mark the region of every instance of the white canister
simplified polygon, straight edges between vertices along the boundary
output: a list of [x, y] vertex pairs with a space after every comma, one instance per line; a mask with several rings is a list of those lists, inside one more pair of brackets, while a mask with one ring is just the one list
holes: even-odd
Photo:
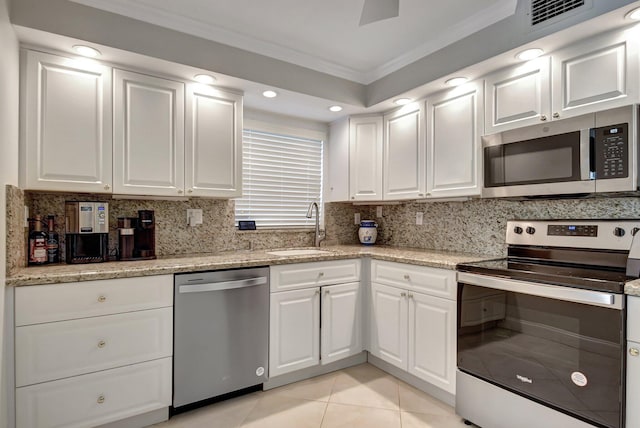
[[377, 236], [377, 224], [372, 220], [364, 220], [360, 222], [360, 227], [358, 233], [359, 239], [362, 245], [372, 245], [375, 243]]

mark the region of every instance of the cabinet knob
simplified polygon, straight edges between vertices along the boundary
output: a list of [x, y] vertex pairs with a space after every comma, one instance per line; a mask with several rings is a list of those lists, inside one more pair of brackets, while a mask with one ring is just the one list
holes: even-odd
[[424, 195], [425, 194], [421, 193], [417, 195], [420, 197], [424, 197]]
[[320, 295], [320, 290], [318, 290], [320, 289], [316, 290], [315, 294], [318, 295]]
[[110, 185], [104, 185], [104, 189], [106, 190], [110, 190]]
[[351, 199], [354, 200], [356, 198], [352, 196]]
[[324, 272], [319, 272], [318, 275], [318, 277], [323, 277], [324, 276]]
[[406, 292], [402, 292], [401, 295], [401, 297], [405, 298], [407, 295], [407, 293]]
[[178, 189], [177, 193], [178, 191], [178, 194], [182, 194], [183, 192], [183, 190], [182, 189]]
[[98, 405], [99, 404], [103, 404], [105, 401], [105, 397], [104, 395], [100, 395], [97, 400]]
[[100, 295], [97, 300], [98, 302], [102, 303], [106, 301], [107, 300], [106, 296], [102, 295]]
[[193, 189], [188, 189], [188, 193], [190, 194], [193, 193]]
[[106, 342], [104, 340], [100, 340], [98, 343], [98, 348], [104, 348], [106, 346]]
[[330, 290], [325, 290], [325, 295], [329, 295], [330, 294]]
[[546, 121], [547, 119], [548, 118], [544, 115], [541, 115], [540, 118], [541, 121]]
[[410, 275], [408, 274], [404, 274], [404, 279], [407, 281], [411, 280], [410, 279]]
[[558, 119], [556, 118], [560, 118], [560, 114], [558, 112], [554, 112], [556, 113], [553, 113], [553, 118]]
[[640, 355], [640, 350], [639, 350], [636, 348], [630, 348], [629, 350], [629, 354], [632, 356], [636, 357]]
[[409, 299], [413, 299], [414, 297], [413, 293], [408, 293], [408, 297]]

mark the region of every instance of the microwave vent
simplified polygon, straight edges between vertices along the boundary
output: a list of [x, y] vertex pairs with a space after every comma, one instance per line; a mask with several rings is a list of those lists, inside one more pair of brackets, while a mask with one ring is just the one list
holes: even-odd
[[570, 11], [585, 5], [585, 0], [532, 0], [531, 5], [531, 25], [534, 26], [540, 24], [558, 16], [562, 15]]

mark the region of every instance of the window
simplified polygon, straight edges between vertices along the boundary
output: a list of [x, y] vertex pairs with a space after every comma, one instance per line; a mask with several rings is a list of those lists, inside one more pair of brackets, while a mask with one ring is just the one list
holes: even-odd
[[307, 219], [306, 214], [310, 203], [316, 202], [322, 210], [323, 144], [323, 140], [269, 132], [252, 129], [243, 129], [243, 197], [236, 200], [235, 207], [236, 222], [240, 220], [254, 220], [258, 228], [314, 227], [316, 218]]

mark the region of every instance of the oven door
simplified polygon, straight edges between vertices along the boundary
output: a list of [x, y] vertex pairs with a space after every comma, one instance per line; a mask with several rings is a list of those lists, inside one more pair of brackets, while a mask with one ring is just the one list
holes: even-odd
[[502, 135], [483, 137], [484, 186], [482, 195], [486, 197], [531, 196], [555, 194], [595, 193], [595, 175], [591, 173], [590, 156], [590, 133], [588, 128], [554, 135], [547, 135], [530, 139], [506, 143], [501, 139]]
[[526, 282], [469, 273], [459, 272], [458, 279], [457, 365], [461, 371], [565, 413], [601, 427], [621, 428], [624, 414], [624, 348], [625, 344], [624, 299], [622, 295]]

